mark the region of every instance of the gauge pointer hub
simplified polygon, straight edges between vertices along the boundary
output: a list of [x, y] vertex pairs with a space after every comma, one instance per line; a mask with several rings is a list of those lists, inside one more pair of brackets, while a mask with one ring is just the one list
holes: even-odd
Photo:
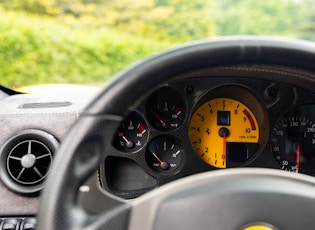
[[150, 151], [157, 160], [159, 162], [160, 166], [163, 170], [167, 170], [169, 168], [169, 164], [168, 163], [161, 160], [156, 154], [157, 153], [154, 153], [150, 148]]
[[224, 128], [220, 128], [219, 131], [219, 136], [223, 138], [225, 138], [229, 136], [229, 130], [228, 129], [223, 127]]
[[163, 170], [167, 170], [169, 168], [169, 164], [166, 162], [162, 162], [160, 165], [160, 166]]

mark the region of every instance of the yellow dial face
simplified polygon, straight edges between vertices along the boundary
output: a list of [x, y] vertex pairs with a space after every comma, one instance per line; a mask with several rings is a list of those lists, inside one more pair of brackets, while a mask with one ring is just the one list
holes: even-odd
[[195, 151], [203, 161], [215, 167], [220, 168], [233, 167], [245, 162], [254, 154], [258, 147], [259, 135], [259, 127], [256, 118], [250, 109], [242, 103], [236, 100], [228, 98], [217, 98], [206, 102], [197, 109], [192, 116], [189, 125], [189, 133], [190, 141]]

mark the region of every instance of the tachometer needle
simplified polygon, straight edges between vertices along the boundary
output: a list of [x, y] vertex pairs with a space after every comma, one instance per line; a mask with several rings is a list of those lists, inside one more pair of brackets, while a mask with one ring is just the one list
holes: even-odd
[[222, 156], [222, 160], [224, 163], [226, 156], [226, 133], [224, 133], [223, 136], [223, 146], [222, 150], [223, 148]]
[[168, 163], [163, 161], [158, 157], [156, 153], [154, 153], [150, 148], [150, 151], [159, 163], [161, 168], [164, 170], [168, 169], [169, 165]]
[[219, 129], [219, 136], [223, 138], [222, 156], [222, 167], [226, 168], [226, 154], [227, 154], [226, 152], [227, 138], [229, 135], [229, 130], [227, 128], [223, 127]]
[[296, 154], [296, 172], [299, 172], [300, 166], [300, 145], [297, 145]]

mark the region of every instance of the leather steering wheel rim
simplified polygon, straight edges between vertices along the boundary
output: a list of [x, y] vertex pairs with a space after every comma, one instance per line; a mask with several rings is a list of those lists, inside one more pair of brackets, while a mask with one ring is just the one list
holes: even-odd
[[[281, 65], [299, 68], [310, 71], [315, 71], [315, 48], [314, 43], [297, 40], [269, 37], [245, 36], [238, 36], [218, 39], [207, 39], [189, 43], [148, 58], [120, 72], [105, 88], [102, 92], [85, 110], [78, 121], [62, 144], [57, 154], [41, 198], [41, 204], [39, 215], [38, 229], [126, 229], [130, 222], [129, 218], [134, 216], [132, 209], [140, 203], [145, 203], [144, 199], [153, 201], [153, 195], [144, 196], [143, 201], [127, 202], [120, 199], [112, 198], [117, 203], [116, 208], [107, 211], [97, 216], [89, 215], [79, 207], [77, 199], [78, 191], [83, 182], [96, 171], [103, 159], [104, 153], [111, 144], [113, 132], [128, 112], [128, 106], [133, 105], [156, 86], [179, 74], [200, 69], [224, 65], [249, 64], [260, 64]], [[290, 186], [304, 186], [307, 191], [315, 191], [314, 182], [306, 176], [301, 179], [296, 177], [291, 184], [283, 172], [276, 171], [275, 175]], [[216, 173], [198, 185], [201, 190], [210, 181], [214, 181], [226, 174], [244, 175], [242, 173], [238, 174], [238, 169], [230, 170]], [[315, 79], [299, 79], [291, 78], [291, 82], [299, 86], [313, 90]], [[269, 170], [262, 170], [259, 174], [261, 183], [271, 176]], [[250, 179], [256, 178], [256, 172], [248, 171]], [[302, 194], [296, 193], [301, 198], [315, 200], [312, 196], [306, 197]], [[188, 194], [196, 195], [191, 188], [185, 188], [184, 193], [189, 190]], [[161, 200], [161, 206], [157, 205], [157, 211], [164, 205]], [[164, 229], [159, 225], [155, 225], [155, 229]], [[204, 176], [197, 176], [197, 181]], [[160, 215], [156, 218], [166, 218]], [[229, 182], [233, 178], [228, 176]]]

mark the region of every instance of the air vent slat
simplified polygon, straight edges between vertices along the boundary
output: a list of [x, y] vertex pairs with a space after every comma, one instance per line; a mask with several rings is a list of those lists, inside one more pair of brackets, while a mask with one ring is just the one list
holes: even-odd
[[21, 158], [12, 156], [9, 156], [9, 158], [14, 159], [20, 161], [21, 161]]

